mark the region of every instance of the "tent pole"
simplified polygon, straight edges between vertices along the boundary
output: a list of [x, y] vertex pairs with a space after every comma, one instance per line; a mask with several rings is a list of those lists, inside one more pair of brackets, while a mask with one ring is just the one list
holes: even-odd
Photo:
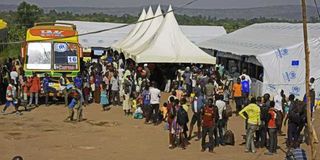
[[316, 159], [316, 152], [314, 144], [313, 133], [311, 121], [311, 106], [310, 87], [310, 52], [308, 42], [307, 20], [306, 5], [306, 0], [301, 0], [302, 9], [303, 27], [304, 40], [305, 56], [305, 67], [306, 72], [305, 79], [306, 92], [307, 104], [307, 123], [309, 138], [310, 142], [311, 154], [311, 159], [314, 160]]

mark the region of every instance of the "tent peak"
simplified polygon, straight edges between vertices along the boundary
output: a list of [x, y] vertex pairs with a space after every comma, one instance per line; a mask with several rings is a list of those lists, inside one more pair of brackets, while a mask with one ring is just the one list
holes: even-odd
[[170, 4], [168, 8], [168, 12], [172, 11], [173, 9], [172, 10], [172, 5]]
[[151, 5], [150, 5], [147, 12], [153, 12], [152, 7]]
[[154, 16], [157, 16], [162, 14], [162, 13], [160, 5], [158, 5], [157, 9]]

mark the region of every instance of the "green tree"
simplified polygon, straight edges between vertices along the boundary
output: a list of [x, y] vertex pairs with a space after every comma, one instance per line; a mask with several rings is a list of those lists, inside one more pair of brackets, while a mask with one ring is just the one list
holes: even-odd
[[18, 23], [22, 26], [26, 26], [28, 28], [32, 27], [37, 20], [38, 22], [39, 17], [43, 14], [43, 10], [37, 6], [35, 5], [28, 4], [27, 2], [23, 1], [22, 4], [21, 2], [17, 8], [17, 19]]

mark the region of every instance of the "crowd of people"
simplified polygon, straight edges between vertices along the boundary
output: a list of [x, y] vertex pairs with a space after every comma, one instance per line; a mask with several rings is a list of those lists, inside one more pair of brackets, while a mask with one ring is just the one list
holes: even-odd
[[[201, 140], [201, 151], [205, 151], [208, 147], [209, 152], [213, 152], [215, 146], [234, 145], [234, 134], [228, 127], [228, 120], [233, 114], [231, 103], [234, 99], [236, 108], [234, 112], [236, 116], [241, 116], [245, 121], [246, 135], [245, 139], [246, 145], [246, 152], [256, 152], [256, 148], [268, 148], [267, 156], [277, 153], [277, 138], [284, 135], [282, 125], [288, 125], [287, 136], [287, 148], [298, 149], [301, 142], [300, 135], [306, 123], [306, 106], [304, 102], [296, 99], [294, 95], [286, 96], [282, 90], [273, 98], [267, 93], [262, 97], [250, 97], [251, 80], [244, 69], [242, 75], [234, 79], [226, 79], [223, 66], [216, 67], [212, 66], [195, 65], [185, 66], [179, 65], [173, 74], [164, 78], [156, 76], [160, 74], [156, 65], [149, 64], [137, 65], [132, 61], [126, 60], [122, 54], [110, 52], [106, 58], [97, 62], [81, 62], [81, 72], [71, 80], [65, 73], [58, 80], [45, 73], [41, 79], [35, 72], [31, 77], [26, 77], [19, 59], [10, 59], [1, 66], [0, 83], [0, 89], [6, 90], [6, 95], [1, 94], [0, 102], [5, 105], [2, 111], [4, 114], [9, 106], [13, 105], [17, 114], [22, 114], [18, 106], [23, 106], [26, 112], [39, 106], [39, 94], [43, 93], [45, 99], [44, 104], [49, 105], [50, 95], [54, 95], [51, 102], [58, 103], [57, 94], [62, 95], [64, 103], [69, 112], [66, 120], [71, 121], [75, 120], [82, 121], [83, 113], [83, 107], [93, 103], [101, 104], [102, 111], [109, 111], [111, 107], [122, 106], [125, 116], [131, 116], [136, 119], [144, 119], [145, 125], [164, 123], [169, 133], [169, 149], [180, 147], [185, 150], [191, 139]], [[171, 93], [166, 103], [160, 103], [162, 90]], [[50, 85], [52, 81], [60, 84], [59, 90]], [[311, 79], [311, 93], [314, 93], [314, 80]], [[196, 123], [197, 133], [194, 135], [193, 129]], [[190, 119], [188, 114], [189, 110], [193, 113]], [[167, 81], [159, 84], [159, 79]], [[74, 110], [78, 112], [74, 119]], [[208, 135], [210, 142], [205, 142]], [[164, 72], [171, 73], [169, 70]]]

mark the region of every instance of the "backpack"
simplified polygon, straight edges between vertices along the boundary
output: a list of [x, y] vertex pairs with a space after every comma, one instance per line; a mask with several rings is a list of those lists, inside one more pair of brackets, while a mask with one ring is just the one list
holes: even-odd
[[225, 132], [223, 139], [224, 137], [224, 141], [226, 145], [233, 145], [234, 146], [235, 145], [235, 141], [234, 134], [231, 130], [227, 130], [226, 133]]
[[182, 126], [188, 123], [189, 121], [188, 114], [182, 107], [178, 110], [177, 117], [177, 123], [181, 126]]

